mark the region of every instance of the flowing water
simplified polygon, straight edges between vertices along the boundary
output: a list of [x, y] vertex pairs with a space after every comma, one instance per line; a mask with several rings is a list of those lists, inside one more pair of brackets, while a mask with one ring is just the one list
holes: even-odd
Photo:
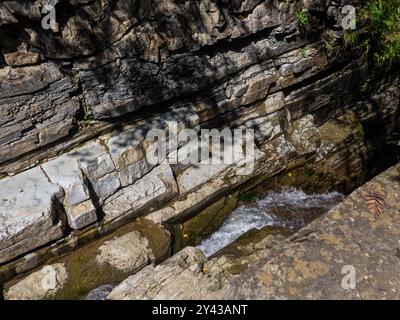
[[[339, 193], [335, 192], [323, 194], [313, 194], [309, 195], [294, 188], [284, 190], [271, 192], [264, 197], [247, 204], [242, 205], [232, 212], [219, 229], [205, 240], [198, 246], [205, 254], [208, 257], [230, 244], [247, 232], [252, 229], [260, 229], [266, 226], [273, 226], [286, 228], [293, 233], [316, 218], [325, 213], [343, 199], [343, 195]], [[91, 292], [84, 298], [87, 300], [104, 300], [114, 287], [111, 285], [103, 285]]]
[[266, 196], [251, 203], [243, 205], [234, 210], [223, 224], [220, 229], [206, 239], [198, 246], [205, 254], [208, 257], [230, 244], [251, 229], [260, 229], [266, 226], [273, 226], [286, 228], [293, 233], [316, 218], [327, 212], [334, 206], [343, 199], [343, 195], [339, 193], [335, 192], [323, 194], [313, 194], [309, 195], [297, 189], [292, 188], [284, 190], [271, 192]]

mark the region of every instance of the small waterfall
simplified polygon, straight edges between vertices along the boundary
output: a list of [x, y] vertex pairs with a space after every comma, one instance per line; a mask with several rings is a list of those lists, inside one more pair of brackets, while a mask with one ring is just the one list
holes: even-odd
[[260, 229], [266, 226], [286, 227], [290, 232], [295, 232], [302, 227], [328, 211], [339, 202], [343, 199], [343, 195], [339, 193], [335, 192], [323, 194], [307, 194], [302, 191], [292, 188], [280, 191], [270, 192], [267, 196], [257, 200], [252, 203], [241, 206], [234, 210], [223, 224], [219, 230], [206, 239], [198, 246], [205, 254], [208, 257], [230, 244], [251, 229]]

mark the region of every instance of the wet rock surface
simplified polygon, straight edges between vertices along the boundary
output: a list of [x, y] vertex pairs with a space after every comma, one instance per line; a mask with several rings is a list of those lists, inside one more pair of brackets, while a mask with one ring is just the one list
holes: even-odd
[[[202, 235], [211, 232], [207, 225], [210, 220], [221, 221], [228, 211], [220, 208], [230, 195], [254, 188], [263, 182], [274, 183], [282, 173], [286, 175], [286, 185], [303, 185], [305, 189], [325, 192], [336, 189], [347, 193], [393, 162], [393, 151], [382, 144], [399, 126], [399, 78], [396, 70], [387, 71], [383, 79], [374, 69], [362, 44], [347, 49], [342, 46], [338, 17], [332, 17], [327, 10], [328, 3], [340, 12], [342, 4], [328, 1], [168, 1], [86, 1], [64, 0], [49, 1], [57, 11], [57, 24], [47, 31], [41, 27], [43, 1], [24, 1], [2, 1], [0, 7], [0, 75], [0, 105], [3, 111], [0, 119], [0, 283], [25, 276], [56, 258], [62, 256], [142, 216], [158, 224], [183, 224], [201, 212], [198, 222], [184, 226], [190, 231], [185, 244], [196, 243], [200, 240], [193, 230], [197, 224]], [[177, 136], [192, 128], [197, 133], [206, 128], [254, 129], [254, 171], [243, 175], [243, 158], [228, 164], [171, 164], [164, 161], [154, 164], [147, 158], [159, 145], [168, 145], [166, 156], [184, 155], [194, 141], [183, 140], [177, 143], [178, 150], [170, 150], [170, 126]], [[302, 37], [295, 13], [304, 6], [310, 9], [310, 32]], [[145, 134], [156, 128], [167, 137], [162, 142], [148, 141]], [[322, 38], [333, 47], [329, 55], [321, 50]], [[213, 148], [209, 154], [219, 154]]]
[[45, 266], [40, 270], [31, 274], [22, 281], [18, 282], [17, 284], [6, 290], [4, 295], [6, 300], [32, 300], [49, 299], [54, 298], [57, 294], [62, 289], [66, 282], [68, 277], [68, 274], [63, 264], [54, 264]]
[[[169, 255], [171, 243], [170, 233], [160, 226], [144, 220], [139, 220], [123, 227], [119, 230], [73, 252], [50, 263], [26, 276], [21, 277], [5, 284], [4, 295], [6, 299], [14, 300], [27, 299], [31, 300], [48, 299], [74, 299], [83, 298], [90, 292], [88, 299], [94, 299], [94, 296], [100, 296], [104, 295], [103, 291], [112, 286], [117, 284], [128, 276], [157, 261], [163, 260]], [[98, 290], [93, 292], [93, 288]]]
[[[140, 271], [120, 284], [110, 295], [109, 299], [170, 299], [169, 294], [178, 299], [200, 299], [200, 295], [196, 296], [193, 287], [194, 283], [201, 287], [201, 299], [222, 298], [221, 294], [230, 279], [242, 273], [250, 266], [264, 256], [265, 251], [272, 248], [294, 233], [293, 229], [299, 228], [298, 223], [288, 220], [284, 216], [275, 217], [272, 209], [281, 206], [281, 210], [285, 210], [286, 205], [291, 204], [289, 211], [297, 205], [297, 213], [292, 212], [292, 217], [297, 214], [298, 220], [304, 219], [300, 226], [303, 226], [316, 217], [309, 214], [308, 209], [313, 208], [317, 217], [326, 212], [341, 199], [341, 195], [335, 193], [323, 195], [309, 195], [297, 190], [291, 189], [286, 191], [272, 192], [264, 198], [242, 205], [232, 213], [225, 220], [219, 230], [215, 231], [209, 238], [204, 240], [197, 248], [186, 247], [169, 259], [157, 267], [149, 267]], [[207, 221], [211, 224], [208, 228], [216, 227], [215, 222], [215, 216], [222, 201], [216, 201], [215, 206], [211, 205], [207, 210], [192, 218], [177, 227], [174, 233], [183, 238], [181, 245], [196, 243], [194, 235], [199, 235], [203, 232]], [[188, 252], [196, 257], [196, 267], [192, 266], [193, 261], [187, 262], [186, 256]], [[186, 274], [181, 280], [181, 269], [188, 267], [192, 272], [182, 271]], [[172, 284], [170, 279], [166, 280], [166, 274], [175, 280]], [[226, 218], [221, 212], [217, 219]], [[201, 253], [198, 249], [205, 253], [208, 259]], [[177, 250], [175, 242], [173, 249]], [[224, 248], [219, 250], [215, 248]]]
[[[263, 256], [240, 276], [232, 280], [226, 289], [224, 297], [232, 299], [399, 299], [400, 262], [396, 254], [399, 242], [400, 214], [400, 164], [381, 174], [354, 192], [326, 215], [316, 220], [287, 240], [265, 252]], [[378, 192], [383, 197], [382, 214], [377, 216], [372, 212], [366, 199], [371, 192]], [[349, 269], [342, 269], [347, 266], [354, 268], [355, 283], [353, 288], [345, 285], [351, 282], [343, 278], [349, 274]]]
[[151, 266], [147, 267], [138, 273], [127, 279], [118, 286], [108, 295], [107, 299], [112, 300], [159, 299], [163, 300], [178, 299], [214, 299], [222, 297], [221, 290], [229, 277], [223, 270], [219, 270], [220, 272], [211, 275], [204, 272], [203, 265], [207, 260], [201, 250], [191, 247], [187, 247], [163, 263], [155, 267]]
[[[268, 226], [260, 230], [251, 230], [233, 243], [207, 259], [199, 249], [187, 247], [157, 267], [149, 266], [123, 282], [110, 293], [109, 299], [265, 299], [399, 299], [400, 265], [398, 251], [399, 240], [400, 186], [400, 165], [396, 165], [378, 176], [358, 189], [328, 212], [301, 229], [293, 235], [286, 229]], [[382, 197], [381, 213], [377, 215], [367, 201], [371, 198], [371, 194]], [[349, 275], [354, 276], [354, 280], [349, 279]]]

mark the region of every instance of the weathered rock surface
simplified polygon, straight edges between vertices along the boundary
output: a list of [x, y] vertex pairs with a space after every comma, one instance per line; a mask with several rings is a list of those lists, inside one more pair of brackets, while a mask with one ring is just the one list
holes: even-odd
[[5, 262], [19, 255], [43, 245], [51, 241], [62, 237], [63, 233], [60, 218], [60, 201], [63, 195], [62, 189], [55, 184], [49, 182], [47, 178], [40, 168], [36, 168], [25, 172], [15, 177], [4, 179], [0, 181], [0, 263]]
[[106, 299], [113, 300], [158, 299], [168, 300], [175, 299], [215, 299], [221, 296], [221, 289], [226, 282], [229, 276], [222, 271], [216, 275], [210, 276], [203, 271], [203, 265], [206, 261], [204, 254], [198, 249], [190, 247], [186, 247], [182, 251], [158, 266], [149, 266], [138, 273], [128, 278], [113, 290]]
[[132, 273], [139, 270], [154, 260], [148, 241], [143, 235], [135, 231], [106, 242], [99, 249], [101, 253], [95, 258], [99, 264], [107, 264], [119, 270]]
[[[198, 249], [187, 247], [180, 252], [157, 267], [150, 266], [127, 279], [114, 289], [107, 298], [112, 300], [125, 299], [258, 299], [398, 299], [400, 294], [398, 289], [400, 280], [399, 230], [400, 226], [400, 163], [378, 176], [358, 189], [326, 214], [289, 237], [287, 230], [268, 227], [261, 230], [252, 230], [230, 245], [214, 255], [208, 261]], [[379, 196], [374, 206], [367, 200]], [[354, 275], [354, 282], [349, 278]]]
[[[325, 57], [315, 46], [300, 51], [305, 41], [300, 38], [295, 13], [304, 5], [301, 1], [291, 2], [238, 1], [234, 3], [184, 0], [180, 3], [164, 0], [158, 0], [150, 4], [133, 1], [76, 2], [71, 0], [51, 1], [57, 12], [57, 29], [48, 32], [42, 28], [41, 1], [30, 0], [24, 4], [14, 1], [5, 1], [2, 7], [2, 30], [7, 35], [0, 42], [4, 65], [0, 66], [4, 77], [2, 104], [16, 115], [17, 121], [10, 120], [11, 114], [0, 125], [4, 134], [4, 146], [0, 145], [3, 174], [7, 174], [9, 170], [20, 171], [26, 163], [32, 164], [32, 155], [42, 160], [48, 156], [41, 148], [57, 142], [68, 134], [79, 130], [78, 122], [84, 125], [91, 116], [100, 119], [114, 118], [164, 102], [166, 106], [163, 111], [170, 108], [170, 99], [198, 92], [197, 102], [189, 99], [183, 103], [174, 104], [173, 108], [190, 106], [189, 110], [207, 108], [202, 115], [218, 114], [254, 103], [267, 106], [267, 113], [281, 109], [288, 93], [281, 91], [345, 60], [344, 55]], [[23, 155], [25, 160], [19, 165], [9, 161]], [[316, 33], [325, 28], [311, 20]], [[321, 21], [331, 28], [331, 18]], [[201, 91], [206, 89], [212, 94], [201, 95]], [[352, 72], [334, 78], [350, 77]], [[342, 80], [342, 86], [355, 83]], [[54, 157], [58, 151], [49, 150]], [[350, 53], [359, 56], [359, 51]]]
[[29, 274], [5, 284], [4, 295], [5, 299], [73, 299], [82, 298], [92, 290], [104, 284], [115, 285], [151, 263], [164, 259], [169, 254], [171, 241], [169, 232], [162, 227], [143, 220], [139, 220], [123, 227], [116, 232], [106, 236], [63, 257], [53, 261], [42, 268]]
[[[378, 176], [354, 192], [326, 215], [316, 220], [293, 236], [265, 253], [263, 257], [237, 278], [233, 279], [226, 290], [225, 298], [236, 299], [399, 299], [400, 271], [400, 262], [398, 254], [400, 221], [400, 164]], [[382, 205], [375, 203], [381, 211], [382, 215], [375, 215], [366, 199], [375, 192], [382, 197]], [[350, 275], [349, 270], [354, 270], [354, 288], [350, 287], [351, 281], [346, 276]]]
[[[307, 170], [298, 169], [288, 183], [303, 180], [301, 184], [326, 190], [334, 186], [347, 191], [364, 182], [380, 162], [383, 168], [392, 156], [380, 142], [396, 131], [399, 125], [399, 78], [396, 70], [389, 71], [383, 80], [373, 72], [362, 44], [345, 50], [341, 44], [340, 17], [331, 16], [327, 10], [328, 4], [340, 12], [342, 3], [321, 1], [212, 1], [208, 0], [100, 1], [55, 0], [45, 2], [56, 6], [57, 24], [50, 30], [43, 30], [41, 23], [43, 1], [3, 1], [0, 5], [0, 104], [4, 108], [0, 121], [0, 195], [17, 195], [22, 183], [24, 192], [15, 204], [0, 205], [0, 220], [4, 216], [18, 218], [25, 198], [31, 200], [38, 185], [27, 178], [24, 171], [33, 167], [46, 174], [39, 179], [44, 194], [39, 201], [56, 206], [42, 209], [52, 214], [23, 216], [18, 223], [27, 224], [23, 232], [0, 238], [0, 279], [6, 280], [34, 269], [53, 258], [144, 215], [156, 223], [179, 223], [205, 210], [238, 189], [251, 188], [287, 170], [294, 171], [307, 163]], [[204, 128], [255, 129], [254, 170], [243, 175], [243, 159], [229, 164], [197, 165], [164, 161], [189, 150], [191, 142], [177, 141], [178, 151], [170, 147], [172, 139], [189, 128], [198, 133]], [[306, 39], [300, 35], [296, 12], [304, 6], [310, 8], [310, 30]], [[149, 158], [160, 145], [166, 147], [166, 153], [158, 163], [152, 163]], [[150, 129], [157, 129], [166, 139], [148, 141], [146, 137]], [[329, 54], [320, 51], [322, 38], [333, 47]], [[63, 238], [59, 221], [67, 221], [70, 233]], [[35, 232], [28, 226], [44, 225]], [[375, 155], [381, 155], [381, 161], [374, 161]], [[59, 189], [53, 198], [53, 186]]]
[[0, 164], [58, 140], [68, 135], [74, 126], [76, 116], [80, 109], [79, 98], [74, 96], [77, 87], [70, 78], [64, 75], [55, 63], [45, 63], [38, 66], [33, 66], [17, 68], [6, 67], [0, 69], [0, 104], [3, 111], [0, 120], [1, 131], [0, 136]]
[[50, 181], [60, 186], [64, 191], [64, 206], [68, 220], [70, 226], [75, 229], [81, 229], [97, 220], [96, 209], [94, 206], [90, 197], [89, 190], [84, 181], [84, 178], [79, 167], [78, 158], [72, 155], [68, 154], [47, 163], [41, 167]]
[[6, 290], [4, 295], [6, 300], [31, 300], [50, 299], [57, 295], [57, 294], [64, 286], [68, 278], [68, 274], [63, 264], [45, 265], [42, 269], [33, 273], [7, 290]]

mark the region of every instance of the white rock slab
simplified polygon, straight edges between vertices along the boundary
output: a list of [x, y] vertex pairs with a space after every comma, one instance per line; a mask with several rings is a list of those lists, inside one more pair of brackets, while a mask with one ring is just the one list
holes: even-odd
[[112, 159], [105, 146], [99, 140], [88, 143], [78, 149], [74, 150], [73, 154], [77, 157], [81, 171], [83, 172], [93, 187], [94, 191], [99, 199], [102, 206], [106, 200], [117, 192], [121, 187], [121, 183]]
[[84, 178], [79, 166], [78, 158], [74, 154], [70, 153], [62, 156], [42, 165], [42, 167], [51, 181], [63, 188], [65, 194], [64, 201], [63, 201], [69, 224], [73, 229], [81, 229], [94, 222], [97, 220], [96, 209], [91, 200], [88, 188], [84, 182]]
[[123, 191], [131, 205], [133, 211], [138, 211], [145, 208], [154, 208], [166, 201], [172, 198], [178, 194], [178, 189], [171, 167], [167, 164], [164, 163], [156, 167], [149, 173], [132, 185], [123, 189]]
[[115, 167], [110, 155], [98, 139], [87, 143], [78, 149], [74, 150], [72, 154], [78, 158], [79, 164], [80, 167], [87, 176], [91, 179], [96, 180], [101, 178], [115, 171]]
[[58, 222], [57, 204], [63, 196], [63, 191], [58, 185], [50, 182], [40, 168], [35, 168], [14, 176], [0, 180], [0, 263], [4, 262], [47, 243], [54, 240], [62, 237], [62, 226]]

